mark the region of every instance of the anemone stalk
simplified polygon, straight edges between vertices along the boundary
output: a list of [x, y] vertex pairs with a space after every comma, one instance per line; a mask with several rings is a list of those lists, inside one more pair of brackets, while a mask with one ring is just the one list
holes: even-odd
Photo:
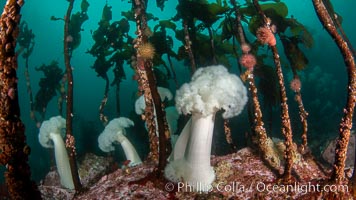
[[209, 189], [210, 184], [214, 181], [215, 177], [214, 170], [210, 163], [211, 149], [213, 134], [214, 126], [215, 114], [210, 114], [206, 116], [202, 116], [198, 113], [192, 115], [192, 118], [190, 130], [191, 134], [188, 140], [187, 146], [185, 152], [184, 159], [186, 163], [186, 166], [192, 175], [188, 177], [182, 177], [191, 185], [195, 185], [200, 182], [204, 188], [202, 189]]
[[125, 137], [122, 139], [121, 139], [120, 143], [123, 149], [127, 160], [130, 160], [129, 166], [134, 166], [138, 164], [142, 163], [142, 162], [137, 152], [131, 142]]

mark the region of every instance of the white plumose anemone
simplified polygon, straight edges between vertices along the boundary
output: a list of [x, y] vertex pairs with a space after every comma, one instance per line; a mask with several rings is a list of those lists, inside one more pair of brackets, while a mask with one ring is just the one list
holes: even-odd
[[[176, 144], [177, 136], [175, 133], [177, 130], [177, 123], [179, 116], [179, 114], [176, 109], [175, 106], [170, 106], [165, 108], [166, 118], [171, 136], [171, 144], [173, 149], [175, 142]], [[135, 110], [136, 114], [141, 115], [144, 113], [146, 107], [144, 98], [144, 94], [136, 100], [135, 105]], [[157, 87], [159, 95], [160, 95], [161, 101], [165, 101], [165, 100], [169, 101], [172, 100], [173, 96], [169, 89], [161, 87]], [[154, 119], [156, 126], [157, 124], [156, 111], [154, 107]], [[159, 136], [158, 129], [157, 127], [156, 132], [156, 136], [158, 137]], [[146, 131], [147, 129], [147, 123], [146, 125]]]
[[117, 142], [120, 143], [124, 151], [127, 160], [130, 160], [129, 166], [134, 166], [142, 163], [142, 162], [136, 150], [130, 141], [125, 137], [127, 131], [124, 129], [134, 125], [133, 121], [129, 119], [124, 117], [120, 117], [112, 120], [107, 124], [103, 132], [99, 135], [98, 139], [99, 147], [102, 151], [107, 152], [114, 151], [115, 149], [113, 145], [113, 143]]
[[247, 102], [247, 90], [238, 76], [229, 73], [225, 67], [221, 65], [199, 68], [194, 74], [191, 82], [183, 85], [176, 93], [176, 107], [179, 113], [188, 114], [192, 115], [191, 119], [185, 127], [177, 141], [173, 152], [174, 160], [168, 164], [165, 170], [165, 174], [166, 178], [174, 182], [183, 181], [190, 185], [197, 191], [209, 191], [215, 178], [215, 173], [210, 163], [210, 158], [215, 114], [218, 110], [223, 109], [223, 118], [230, 118], [241, 113]]
[[60, 177], [60, 181], [62, 186], [69, 189], [74, 189], [74, 186], [70, 166], [68, 156], [65, 145], [63, 139], [64, 131], [66, 127], [66, 120], [60, 116], [50, 118], [49, 120], [43, 122], [40, 128], [39, 137], [39, 141], [42, 146], [46, 148], [53, 148], [54, 146], [56, 164], [58, 173]]
[[[140, 115], [144, 113], [146, 107], [144, 97], [144, 95], [142, 95], [136, 100], [135, 105], [135, 110], [136, 114]], [[168, 101], [172, 99], [173, 97], [173, 96], [169, 89], [161, 87], [157, 87], [157, 89], [161, 99], [161, 101], [165, 101], [167, 99]]]

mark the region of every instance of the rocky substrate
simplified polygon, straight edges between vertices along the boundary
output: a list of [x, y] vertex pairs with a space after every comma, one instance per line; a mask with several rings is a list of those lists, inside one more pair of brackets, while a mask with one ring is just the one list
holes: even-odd
[[[158, 183], [156, 179], [152, 178], [147, 178], [154, 169], [154, 165], [146, 162], [138, 166], [130, 168], [119, 169], [107, 175], [101, 175], [106, 170], [104, 166], [96, 172], [88, 166], [90, 172], [82, 174], [83, 184], [88, 189], [75, 197], [73, 191], [67, 190], [58, 185], [47, 185], [48, 181], [44, 181], [40, 188], [43, 195], [44, 199], [98, 199], [102, 200], [107, 199], [207, 199], [321, 199], [329, 194], [320, 191], [330, 189], [338, 191], [346, 188], [336, 188], [336, 186], [326, 185], [325, 180], [327, 181], [329, 172], [325, 170], [311, 157], [307, 157], [303, 158], [294, 164], [293, 173], [294, 181], [288, 185], [282, 184], [276, 173], [283, 172], [283, 168], [277, 169], [275, 173], [264, 164], [259, 157], [249, 148], [245, 148], [240, 150], [236, 153], [223, 156], [212, 157], [212, 161], [216, 174], [216, 179], [209, 193], [197, 192], [192, 191], [191, 187], [183, 183], [177, 184], [165, 181]], [[101, 165], [106, 158], [91, 156], [91, 159], [101, 159], [101, 161], [90, 161]], [[344, 200], [349, 198], [347, 192]], [[97, 179], [99, 174], [101, 178]]]

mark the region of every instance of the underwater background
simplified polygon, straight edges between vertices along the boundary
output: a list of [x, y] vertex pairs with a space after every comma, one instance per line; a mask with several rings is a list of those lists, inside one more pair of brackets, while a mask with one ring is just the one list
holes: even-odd
[[[334, 42], [323, 28], [316, 15], [311, 0], [288, 0], [282, 2], [288, 6], [288, 16], [297, 19], [312, 34], [314, 42], [311, 48], [301, 47], [309, 62], [305, 68], [299, 71], [302, 83], [303, 101], [306, 109], [309, 113], [309, 142], [314, 154], [319, 154], [328, 140], [334, 139], [338, 134], [338, 129], [346, 99], [346, 86], [347, 76], [343, 59]], [[77, 148], [78, 158], [91, 151], [99, 155], [106, 155], [97, 148], [97, 138], [104, 128], [99, 119], [99, 106], [104, 95], [105, 81], [99, 77], [93, 68], [95, 57], [86, 52], [91, 49], [95, 42], [91, 34], [98, 29], [98, 24], [102, 16], [103, 9], [106, 4], [112, 7], [112, 21], [118, 21], [124, 17], [120, 13], [131, 10], [131, 4], [127, 1], [108, 1], [88, 0], [90, 5], [87, 12], [89, 19], [82, 24], [81, 43], [73, 52], [71, 62], [74, 78], [74, 127], [73, 132], [77, 141]], [[53, 21], [51, 17], [63, 18], [67, 9], [68, 1], [52, 1], [32, 0], [26, 1], [21, 11], [22, 15], [21, 22], [25, 21], [34, 34], [34, 49], [29, 58], [29, 71], [32, 90], [34, 97], [39, 88], [39, 80], [44, 77], [42, 72], [34, 69], [44, 64], [48, 65], [54, 61], [64, 70], [63, 40], [64, 24], [62, 20]], [[25, 58], [18, 56], [18, 74], [19, 80], [18, 89], [20, 99], [21, 117], [26, 127], [27, 142], [31, 148], [30, 163], [33, 179], [37, 181], [41, 180], [53, 165], [52, 151], [44, 148], [38, 143], [38, 134], [39, 130], [36, 124], [30, 117], [30, 101], [26, 86], [25, 67]], [[138, 151], [142, 158], [146, 158], [148, 151], [148, 139], [144, 124], [140, 117], [134, 113], [134, 104], [137, 98], [137, 81], [133, 78], [134, 72], [129, 64], [124, 63], [125, 78], [120, 85], [121, 116], [128, 117], [135, 121], [135, 127], [128, 131], [135, 133], [128, 136]], [[356, 45], [355, 12], [356, 2], [347, 0], [332, 1], [335, 10], [342, 18], [342, 26], [351, 43]], [[230, 120], [233, 139], [239, 149], [247, 144], [246, 135], [249, 130], [247, 113], [246, 108], [243, 114]], [[159, 20], [168, 20], [176, 15], [177, 1], [170, 0], [166, 2], [163, 10], [157, 7], [155, 1], [149, 1], [147, 11], [159, 19], [149, 21], [149, 26], [153, 27], [158, 24]], [[280, 128], [279, 105], [272, 105], [272, 111], [268, 110], [267, 105], [263, 108], [266, 125], [270, 127], [269, 135], [281, 138]], [[295, 140], [300, 143], [300, 124], [297, 105], [293, 99], [293, 92], [287, 87], [289, 106]], [[221, 122], [216, 124], [212, 154], [219, 155], [230, 153], [226, 148]], [[188, 65], [173, 58], [172, 62], [177, 75], [178, 87], [190, 80], [190, 71]], [[108, 101], [104, 111], [110, 120], [116, 117], [115, 87], [110, 87]], [[283, 54], [283, 48], [277, 38], [278, 47], [282, 58], [282, 64], [285, 75], [286, 87], [293, 76], [287, 60]], [[44, 121], [59, 114], [57, 103], [58, 95], [47, 104]], [[167, 29], [167, 34], [173, 38], [173, 51], [177, 52], [182, 42], [176, 39], [174, 30]], [[126, 160], [119, 146], [114, 154], [118, 162]], [[235, 58], [230, 58], [230, 71], [239, 74]], [[136, 25], [130, 21], [130, 28], [129, 35], [135, 39]], [[170, 90], [175, 93], [176, 87], [173, 79], [168, 80]], [[80, 10], [81, 1], [75, 1], [74, 13]], [[212, 26], [217, 33], [221, 33], [218, 27], [219, 21]], [[110, 82], [114, 79], [112, 68], [108, 72]], [[177, 29], [181, 29], [181, 21], [176, 21]], [[254, 41], [254, 36], [250, 34], [248, 38]], [[268, 54], [268, 48], [262, 50]], [[267, 103], [261, 100], [261, 106]], [[245, 1], [237, 1], [243, 5]], [[166, 56], [162, 57], [168, 63]], [[4, 177], [0, 176], [2, 183]], [[2, 0], [1, 5], [6, 3]], [[269, 64], [273, 65], [272, 59]]]

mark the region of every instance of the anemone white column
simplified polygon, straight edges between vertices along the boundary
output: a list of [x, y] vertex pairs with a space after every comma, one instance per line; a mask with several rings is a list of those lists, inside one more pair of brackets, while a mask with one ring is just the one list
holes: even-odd
[[191, 128], [192, 119], [189, 119], [178, 138], [174, 146], [174, 148], [172, 152], [170, 160], [172, 161], [175, 160], [183, 158], [184, 156], [190, 134]]
[[142, 162], [135, 148], [132, 144], [123, 134], [119, 134], [118, 139], [118, 141], [121, 145], [123, 149], [127, 160], [130, 160], [129, 167], [134, 166], [142, 163]]
[[64, 142], [60, 134], [54, 133], [50, 133], [50, 136], [49, 136], [52, 140], [54, 144], [55, 157], [57, 169], [58, 172], [60, 177], [60, 181], [62, 185], [63, 186], [69, 189], [74, 189], [74, 186], [70, 167], [68, 155], [65, 146]]
[[212, 140], [213, 137], [214, 121], [215, 114], [211, 114], [204, 116], [198, 113], [194, 113], [189, 121], [188, 121], [179, 137], [174, 149], [173, 155], [174, 159], [172, 159], [165, 169], [165, 177], [169, 180], [175, 182], [183, 182], [189, 185], [194, 191], [203, 192], [209, 191], [211, 185], [215, 178], [215, 174], [213, 168], [210, 163], [210, 159]]
[[188, 184], [192, 186], [198, 191], [207, 191], [210, 189], [211, 185], [215, 178], [215, 174], [213, 168], [210, 164], [211, 147], [212, 143], [214, 124], [214, 115], [212, 114], [206, 116], [202, 116], [199, 114], [193, 114], [192, 117], [191, 129], [191, 134], [189, 138], [185, 152], [184, 159], [187, 167], [190, 173], [184, 173], [183, 178]]

